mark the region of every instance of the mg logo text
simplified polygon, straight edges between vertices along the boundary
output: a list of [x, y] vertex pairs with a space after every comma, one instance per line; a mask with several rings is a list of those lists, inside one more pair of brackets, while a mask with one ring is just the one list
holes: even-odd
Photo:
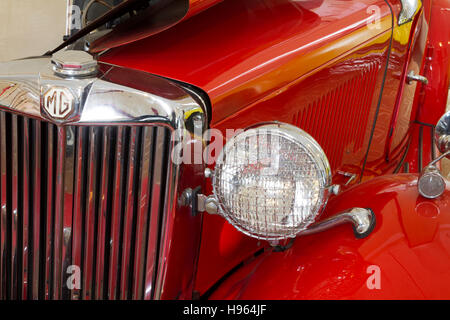
[[43, 108], [49, 117], [59, 120], [63, 120], [70, 116], [74, 112], [75, 106], [75, 100], [74, 96], [70, 90], [66, 88], [58, 87], [52, 87], [45, 92], [43, 96]]

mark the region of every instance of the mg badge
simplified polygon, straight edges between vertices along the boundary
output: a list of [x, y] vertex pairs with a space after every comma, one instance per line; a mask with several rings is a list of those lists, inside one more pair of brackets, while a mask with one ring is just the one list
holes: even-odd
[[69, 89], [62, 87], [50, 87], [43, 95], [43, 108], [48, 115], [52, 118], [59, 120], [63, 120], [69, 117], [74, 112], [75, 108], [75, 98], [73, 94]]

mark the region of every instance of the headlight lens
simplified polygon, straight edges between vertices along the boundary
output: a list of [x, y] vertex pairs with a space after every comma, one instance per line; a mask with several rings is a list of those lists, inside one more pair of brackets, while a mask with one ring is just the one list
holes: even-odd
[[277, 240], [294, 237], [314, 221], [323, 208], [328, 197], [327, 189], [331, 181], [331, 170], [327, 159], [323, 151], [315, 140], [305, 132], [298, 128], [290, 125], [278, 123], [272, 123], [250, 128], [230, 139], [225, 146], [219, 156], [213, 177], [213, 185], [220, 212], [231, 224], [241, 231], [253, 237], [268, 240]]

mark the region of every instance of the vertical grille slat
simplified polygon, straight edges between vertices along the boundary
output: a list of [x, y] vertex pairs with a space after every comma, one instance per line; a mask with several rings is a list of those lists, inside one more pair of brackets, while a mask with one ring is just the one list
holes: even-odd
[[31, 254], [32, 258], [30, 262], [31, 264], [31, 298], [36, 301], [39, 297], [39, 281], [41, 269], [40, 270], [41, 263], [40, 261], [41, 249], [40, 243], [41, 239], [41, 145], [42, 147], [41, 138], [41, 122], [32, 119], [32, 125], [31, 129], [34, 143], [30, 143], [32, 149], [32, 153], [30, 161], [32, 169], [30, 174], [32, 177], [32, 194], [33, 204], [31, 208], [32, 212], [33, 221]]
[[139, 181], [139, 187], [137, 207], [136, 237], [135, 246], [135, 251], [133, 277], [133, 284], [132, 299], [143, 299], [144, 282], [145, 256], [148, 227], [149, 209], [149, 205], [151, 194], [151, 187], [150, 183], [151, 179], [151, 171], [150, 164], [152, 163], [153, 147], [153, 128], [145, 128], [143, 133], [141, 145], [141, 171]]
[[88, 160], [87, 175], [88, 177], [86, 198], [85, 234], [83, 272], [82, 275], [83, 279], [82, 284], [82, 295], [83, 299], [92, 299], [92, 293], [94, 273], [95, 232], [95, 221], [97, 197], [97, 170], [98, 163], [96, 154], [99, 141], [99, 134], [100, 128], [95, 128], [91, 127], [89, 130], [89, 137]]
[[47, 165], [45, 168], [46, 179], [44, 185], [46, 188], [46, 197], [45, 205], [42, 210], [45, 210], [45, 232], [44, 236], [45, 254], [44, 263], [45, 267], [44, 283], [44, 291], [45, 299], [51, 299], [52, 291], [52, 271], [53, 263], [52, 259], [53, 241], [54, 203], [53, 205], [54, 181], [55, 154], [56, 146], [54, 146], [55, 140], [55, 126], [47, 124], [45, 126], [45, 132], [44, 139], [46, 142], [46, 148], [45, 161]]
[[7, 268], [6, 264], [8, 263], [7, 258], [7, 225], [8, 221], [7, 216], [7, 184], [6, 149], [6, 116], [4, 112], [0, 112], [0, 175], [1, 173], [0, 180], [0, 255], [0, 299], [7, 299]]
[[57, 128], [57, 156], [56, 160], [57, 164], [56, 168], [55, 205], [54, 232], [53, 237], [54, 241], [53, 254], [53, 265], [54, 269], [52, 277], [53, 286], [53, 299], [61, 299], [62, 284], [61, 273], [62, 275], [63, 244], [63, 234], [65, 213], [64, 200], [65, 167], [66, 147], [65, 149], [66, 136], [66, 132], [65, 128]]
[[114, 162], [115, 167], [113, 181], [113, 192], [112, 203], [111, 220], [110, 243], [110, 252], [108, 278], [108, 298], [112, 300], [117, 299], [117, 292], [119, 279], [118, 275], [119, 271], [120, 253], [121, 243], [120, 243], [122, 215], [123, 209], [122, 205], [124, 196], [123, 192], [124, 188], [126, 167], [123, 165], [125, 160], [125, 152], [124, 148], [125, 136], [126, 133], [123, 127], [119, 127], [117, 133], [116, 146]]
[[[153, 213], [150, 217], [149, 228], [149, 233], [147, 243], [146, 268], [144, 295], [144, 299], [148, 300], [153, 298], [154, 287], [153, 285], [155, 281], [156, 265], [157, 245], [159, 234], [159, 228], [161, 212], [164, 206], [162, 202], [162, 196], [165, 191], [164, 166], [165, 162], [162, 155], [164, 154], [169, 154], [167, 143], [167, 139], [165, 130], [161, 128], [155, 129], [156, 135], [154, 139], [154, 145], [153, 154], [157, 154], [159, 152], [161, 156], [155, 158], [153, 162], [152, 185], [152, 190], [150, 206], [150, 211]], [[153, 214], [159, 212], [160, 214]]]
[[19, 192], [19, 186], [18, 149], [18, 116], [14, 115], [12, 116], [11, 133], [12, 147], [10, 156], [12, 169], [11, 170], [12, 188], [10, 193], [11, 201], [10, 213], [11, 225], [11, 262], [10, 266], [11, 270], [10, 279], [10, 294], [12, 299], [18, 299], [18, 276], [19, 271], [18, 258], [18, 247], [19, 237], [18, 230]]
[[108, 184], [111, 148], [111, 140], [110, 133], [112, 128], [108, 128], [104, 128], [102, 138], [101, 167], [100, 192], [100, 207], [98, 213], [97, 223], [98, 227], [97, 234], [97, 263], [95, 281], [96, 286], [95, 297], [97, 299], [103, 299], [104, 277], [105, 266], [104, 263], [105, 259], [106, 233], [107, 220], [108, 198]]
[[[77, 141], [76, 139], [75, 162], [74, 193], [73, 224], [72, 241], [72, 264], [75, 266], [82, 266], [82, 259], [83, 215], [84, 210], [83, 203], [83, 189], [86, 182], [83, 174], [85, 167], [84, 157], [85, 157], [84, 149], [86, 137], [85, 136], [86, 130], [83, 128], [77, 128], [76, 131]], [[71, 300], [77, 300], [80, 298], [80, 289], [75, 286], [71, 293]], [[76, 278], [75, 281], [72, 285], [76, 285]]]
[[0, 110], [0, 299], [152, 299], [156, 275], [161, 217], [164, 213], [169, 145], [169, 129], [155, 126], [61, 126]]
[[69, 271], [68, 267], [72, 265], [71, 253], [72, 244], [73, 214], [74, 192], [75, 164], [76, 140], [76, 129], [73, 127], [66, 127], [61, 133], [61, 139], [64, 139], [64, 156], [62, 196], [62, 215], [59, 217], [62, 218], [62, 232], [59, 234], [61, 242], [61, 265], [60, 278], [61, 284], [59, 289], [61, 298], [68, 299], [70, 296], [69, 288], [67, 286], [67, 279], [69, 276]]
[[22, 299], [28, 299], [28, 276], [29, 232], [30, 221], [29, 216], [29, 202], [30, 174], [29, 170], [30, 162], [30, 151], [29, 147], [30, 133], [30, 120], [24, 117], [22, 125], [23, 127], [23, 132], [21, 145], [22, 159], [23, 157], [22, 166], [22, 174], [21, 178], [22, 182], [22, 208], [21, 213], [22, 217], [21, 221], [22, 231], [22, 268], [20, 277], [21, 281], [21, 293]]
[[123, 233], [121, 266], [120, 299], [128, 299], [130, 291], [129, 280], [131, 269], [131, 247], [133, 232], [133, 217], [135, 201], [134, 192], [135, 194], [135, 186], [137, 159], [136, 153], [138, 134], [136, 128], [131, 128], [129, 144], [130, 144], [128, 152], [128, 161], [125, 200]]

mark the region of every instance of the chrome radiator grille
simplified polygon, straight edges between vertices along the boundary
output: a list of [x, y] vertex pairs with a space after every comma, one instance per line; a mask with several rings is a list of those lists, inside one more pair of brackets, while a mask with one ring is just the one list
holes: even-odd
[[170, 134], [169, 130], [161, 127], [117, 126], [58, 126], [35, 119], [0, 111], [0, 164], [1, 174], [0, 187], [1, 219], [0, 223], [1, 277], [0, 298], [8, 299], [151, 299], [155, 281], [161, 220], [165, 204]]

